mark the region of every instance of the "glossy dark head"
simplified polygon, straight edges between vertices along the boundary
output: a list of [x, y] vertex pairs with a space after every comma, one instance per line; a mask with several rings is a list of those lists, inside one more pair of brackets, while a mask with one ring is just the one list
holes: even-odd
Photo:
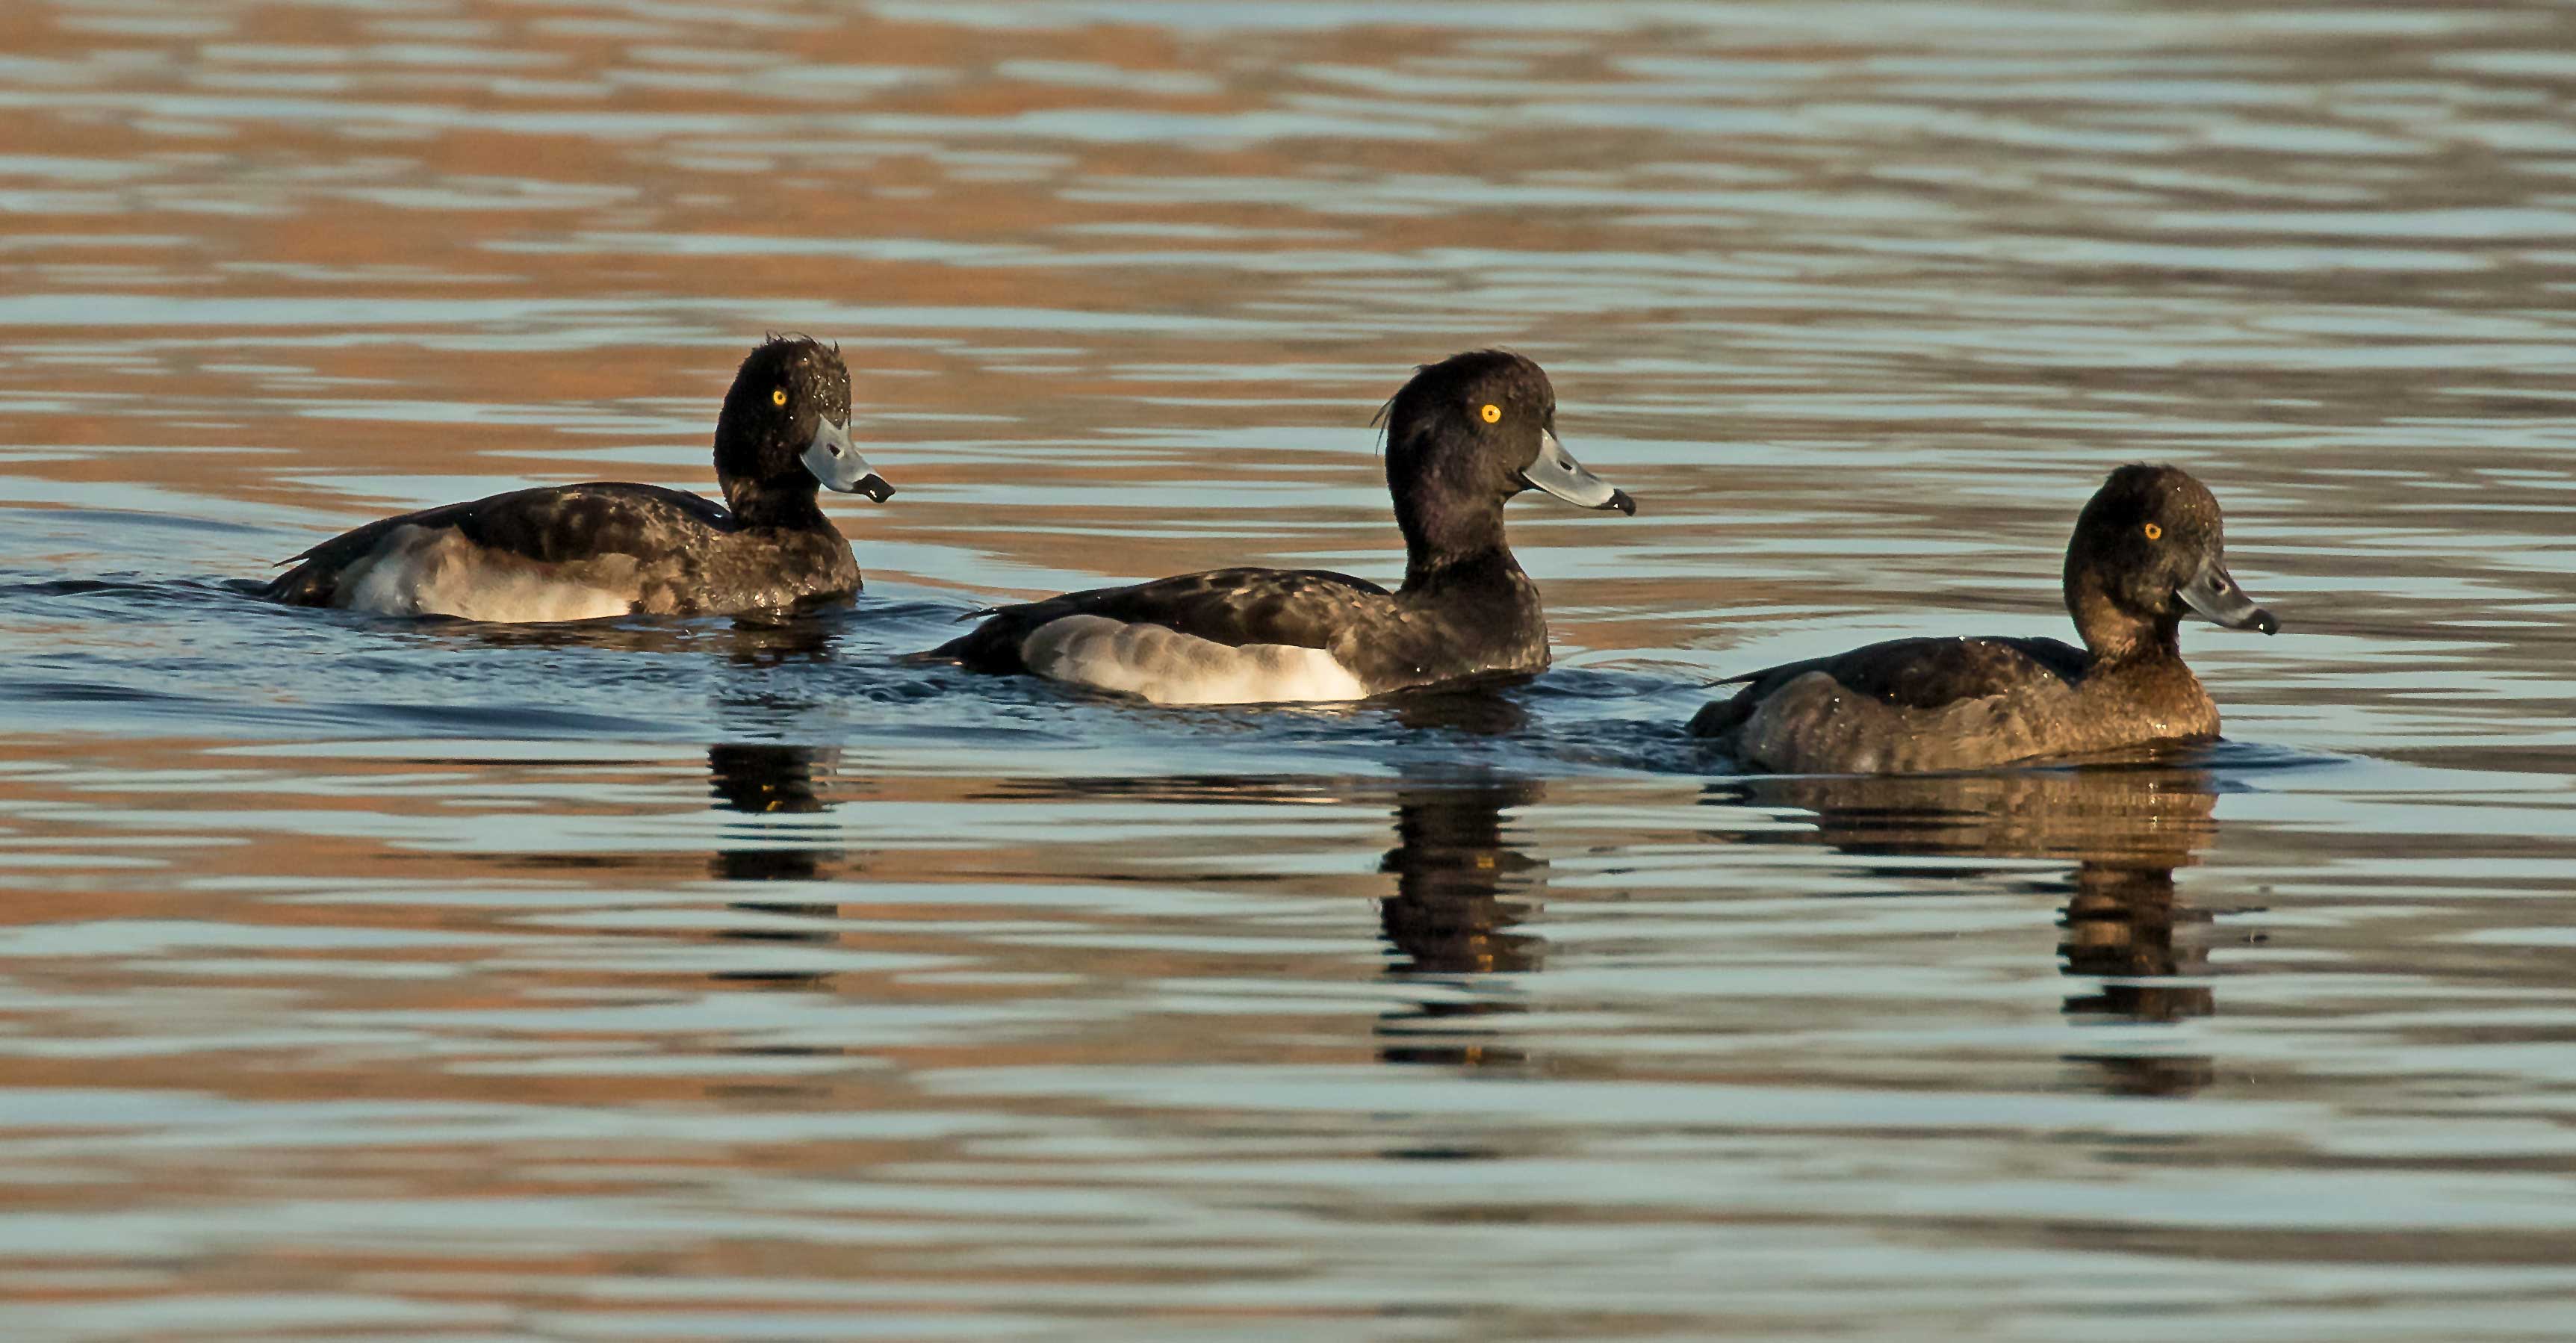
[[2068, 549], [2064, 579], [2067, 604], [2088, 644], [2098, 653], [2120, 652], [2151, 636], [2168, 645], [2186, 608], [2227, 627], [2277, 632], [2278, 621], [2250, 600], [2225, 569], [2222, 513], [2213, 495], [2191, 475], [2176, 467], [2136, 464], [2115, 469], [2081, 512]]
[[1420, 369], [1386, 407], [1386, 472], [1399, 520], [1418, 558], [1425, 549], [1452, 550], [1484, 542], [1483, 530], [1499, 534], [1499, 504], [1511, 496], [1533, 487], [1585, 508], [1635, 513], [1634, 500], [1591, 474], [1573, 459], [1554, 434], [1555, 397], [1547, 375], [1532, 361], [1507, 351], [1487, 350], [1464, 353]]
[[843, 492], [863, 493], [882, 503], [894, 489], [864, 461], [849, 438], [850, 382], [838, 350], [802, 336], [772, 336], [745, 358], [725, 399], [716, 432], [715, 465], [729, 505], [739, 512], [762, 496], [811, 500], [817, 484]]

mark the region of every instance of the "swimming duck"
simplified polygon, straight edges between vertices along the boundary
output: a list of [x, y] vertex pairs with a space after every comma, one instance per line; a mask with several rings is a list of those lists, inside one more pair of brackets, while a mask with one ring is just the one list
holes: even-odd
[[2080, 649], [2052, 639], [1922, 638], [1896, 640], [1731, 678], [1746, 683], [1731, 699], [1709, 703], [1689, 724], [1691, 734], [1715, 738], [1748, 767], [1783, 773], [1894, 773], [1977, 768], [2022, 760], [2106, 751], [2156, 742], [2210, 739], [2220, 730], [2218, 709], [2181, 657], [2176, 631], [2185, 608], [2229, 628], [2277, 632], [2278, 621], [2248, 598], [2224, 566], [2221, 510], [2211, 493], [2187, 472], [2171, 466], [2130, 465], [2115, 470], [2082, 510], [2068, 548], [2063, 579], [2065, 601], [2085, 645]]
[[449, 616], [491, 622], [568, 621], [631, 614], [720, 614], [791, 607], [850, 596], [862, 584], [849, 544], [818, 504], [817, 486], [885, 501], [894, 489], [864, 461], [849, 438], [850, 380], [838, 351], [802, 336], [771, 337], [744, 360], [723, 403], [715, 431], [714, 460], [724, 505], [691, 493], [638, 483], [602, 482], [520, 490], [378, 520], [304, 551], [265, 591], [278, 602], [410, 616]]
[[1518, 354], [1483, 349], [1420, 368], [1386, 408], [1386, 479], [1409, 556], [1406, 578], [1393, 593], [1364, 579], [1318, 570], [1232, 568], [1076, 593], [995, 609], [978, 629], [933, 651], [981, 673], [1034, 675], [1171, 705], [1354, 700], [1407, 688], [1544, 669], [1550, 659], [1539, 591], [1505, 544], [1503, 509], [1508, 499], [1533, 487], [1583, 508], [1635, 513], [1635, 502], [1579, 465], [1554, 434], [1555, 398], [1541, 367]]

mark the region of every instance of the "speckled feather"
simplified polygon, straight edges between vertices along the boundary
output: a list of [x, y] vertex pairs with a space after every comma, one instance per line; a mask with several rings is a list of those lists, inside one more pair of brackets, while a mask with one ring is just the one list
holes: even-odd
[[817, 503], [818, 479], [800, 457], [822, 422], [844, 423], [850, 405], [848, 375], [837, 351], [805, 337], [773, 337], [750, 352], [727, 393], [715, 432], [714, 463], [727, 503], [647, 484], [602, 482], [516, 491], [377, 520], [322, 543], [287, 561], [295, 567], [267, 584], [267, 596], [293, 605], [348, 606], [400, 615], [450, 615], [500, 622], [580, 619], [629, 613], [689, 614], [784, 608], [847, 597], [862, 584], [849, 544]]
[[1819, 672], [1840, 686], [1902, 709], [1934, 709], [1961, 700], [1990, 697], [2044, 677], [2069, 684], [2081, 676], [2089, 659], [2083, 650], [2056, 640], [1987, 638], [1910, 638], [1879, 643], [1833, 655], [1778, 666], [1731, 679], [1745, 684], [1732, 699], [1710, 703], [1691, 722], [1692, 733], [1710, 736], [1733, 729], [1750, 717], [1755, 706], [1802, 676]]
[[[1386, 479], [1409, 556], [1406, 580], [1396, 592], [1348, 575], [1317, 570], [1223, 569], [1122, 587], [1100, 588], [998, 609], [976, 630], [931, 652], [987, 674], [1034, 673], [1180, 703], [1255, 702], [1260, 699], [1344, 697], [1543, 670], [1548, 664], [1547, 630], [1538, 590], [1510, 554], [1502, 526], [1505, 501], [1534, 485], [1526, 473], [1555, 445], [1553, 389], [1538, 365], [1509, 351], [1471, 351], [1419, 369], [1387, 406]], [[1189, 639], [1109, 638], [1105, 629], [1074, 617], [1167, 629]], [[1607, 501], [1585, 505], [1633, 512], [1633, 501], [1584, 474]], [[1324, 650], [1329, 668], [1282, 654], [1299, 649]], [[1295, 675], [1262, 673], [1261, 666], [1301, 669]], [[1127, 657], [1150, 660], [1151, 666], [1114, 665]], [[1579, 473], [1569, 457], [1555, 470]], [[1195, 689], [1183, 683], [1195, 676], [1210, 684]]]
[[2180, 658], [2145, 657], [2099, 667], [2086, 652], [2054, 640], [1901, 639], [1755, 673], [1736, 697], [1707, 705], [1689, 726], [1692, 734], [1718, 738], [1740, 761], [1782, 773], [1875, 773], [1977, 768], [2041, 756], [2088, 754], [2145, 742], [2213, 737], [2220, 726], [2216, 707]]
[[572, 586], [593, 586], [624, 598], [637, 613], [672, 614], [787, 607], [849, 595], [861, 587], [860, 573], [847, 541], [817, 509], [806, 527], [745, 526], [724, 507], [694, 494], [644, 484], [596, 482], [517, 491], [382, 519], [322, 543], [288, 561], [297, 566], [271, 582], [268, 595], [290, 604], [328, 606], [346, 601], [343, 585], [408, 529], [454, 532], [477, 551], [477, 562]]
[[1357, 577], [1321, 570], [1222, 569], [1127, 586], [1089, 590], [997, 609], [977, 629], [933, 651], [933, 656], [954, 658], [973, 670], [996, 674], [1025, 673], [1024, 644], [1035, 631], [1068, 615], [1093, 615], [1123, 622], [1156, 624], [1227, 647], [1269, 643], [1325, 650], [1374, 694], [1466, 676], [1537, 671], [1548, 665], [1545, 623], [1534, 584], [1507, 558], [1475, 576], [1474, 583], [1507, 603], [1498, 608], [1480, 605], [1473, 616], [1451, 602], [1469, 576], [1457, 573], [1430, 594], [1396, 593]]
[[[2086, 647], [2039, 638], [1906, 638], [1750, 673], [1734, 697], [1706, 705], [1688, 726], [1692, 734], [1715, 739], [1748, 767], [1786, 773], [1887, 773], [1978, 768], [2029, 759], [2099, 753], [2151, 743], [2211, 738], [2220, 730], [2218, 710], [2179, 653], [2180, 586], [2205, 573], [2224, 574], [2219, 508], [2204, 486], [2177, 468], [2135, 465], [2114, 471], [2081, 514], [2067, 550], [2063, 594]], [[2245, 606], [2271, 629], [2269, 615]]]

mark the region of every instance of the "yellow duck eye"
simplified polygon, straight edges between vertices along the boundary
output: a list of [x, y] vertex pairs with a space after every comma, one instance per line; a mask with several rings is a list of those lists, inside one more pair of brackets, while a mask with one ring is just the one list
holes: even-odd
[[2151, 541], [2159, 540], [2163, 534], [2162, 526], [2154, 522], [2147, 522], [2142, 529], [2146, 538]]
[[1479, 411], [1479, 415], [1483, 422], [1490, 424], [1497, 423], [1502, 417], [1502, 410], [1498, 405], [1489, 403], [1483, 405]]
[[788, 403], [789, 395], [785, 388], [781, 387], [773, 390], [772, 397], [773, 405], [783, 407]]

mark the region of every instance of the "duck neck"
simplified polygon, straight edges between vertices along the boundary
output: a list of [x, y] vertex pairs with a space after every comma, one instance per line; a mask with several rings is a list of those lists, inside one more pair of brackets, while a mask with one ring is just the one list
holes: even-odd
[[819, 505], [817, 483], [800, 473], [801, 478], [758, 480], [730, 478], [721, 481], [728, 508], [740, 528], [775, 528], [795, 530], [832, 530], [832, 524]]
[[1406, 593], [1523, 577], [1506, 543], [1503, 524], [1503, 500], [1497, 497], [1465, 502], [1452, 500], [1433, 503], [1397, 502], [1398, 523], [1407, 542], [1408, 567], [1403, 589]]
[[2090, 584], [2070, 585], [2066, 602], [2082, 640], [2096, 662], [2104, 664], [2145, 662], [2160, 659], [2179, 659], [2178, 615], [2149, 615], [2114, 601], [2109, 594]]

